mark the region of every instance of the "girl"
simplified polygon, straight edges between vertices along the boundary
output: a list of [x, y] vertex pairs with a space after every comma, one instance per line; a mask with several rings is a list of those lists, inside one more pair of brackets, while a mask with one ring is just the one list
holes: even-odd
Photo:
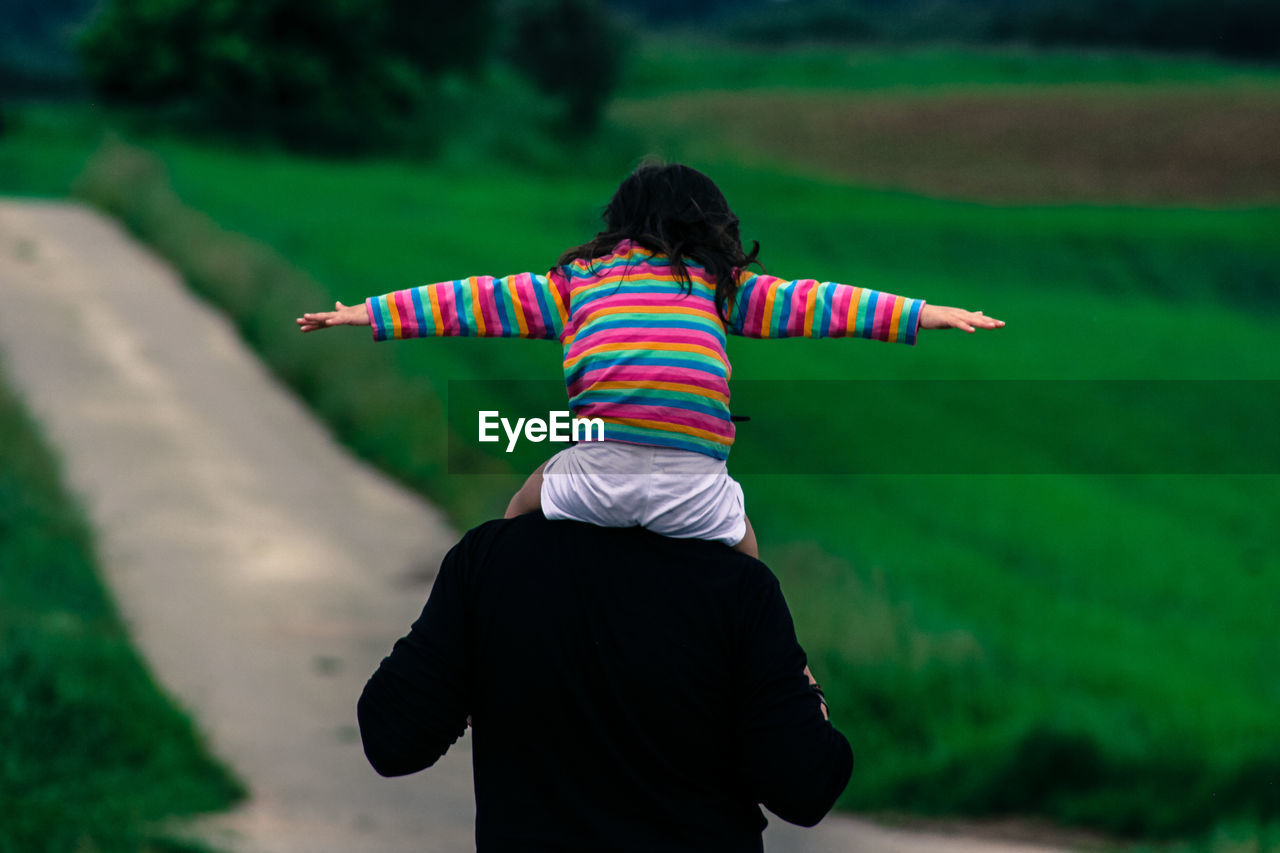
[[296, 321], [303, 333], [340, 325], [371, 325], [375, 340], [433, 335], [479, 335], [558, 339], [563, 345], [565, 379], [573, 416], [604, 421], [604, 441], [578, 442], [538, 468], [508, 504], [507, 517], [541, 509], [549, 519], [574, 519], [606, 526], [643, 526], [666, 536], [718, 540], [758, 557], [755, 535], [745, 513], [741, 487], [726, 472], [726, 459], [735, 434], [729, 408], [727, 333], [753, 337], [846, 336], [914, 344], [918, 329], [993, 329], [1005, 324], [985, 315], [842, 284], [805, 280], [787, 281], [747, 270], [756, 260], [760, 244], [745, 252], [739, 234], [739, 222], [710, 178], [686, 166], [644, 163], [622, 183], [604, 213], [605, 228], [590, 241], [566, 252], [546, 275], [525, 273], [504, 278], [476, 277], [438, 283], [370, 298], [361, 306], [336, 305], [336, 311], [305, 314]]

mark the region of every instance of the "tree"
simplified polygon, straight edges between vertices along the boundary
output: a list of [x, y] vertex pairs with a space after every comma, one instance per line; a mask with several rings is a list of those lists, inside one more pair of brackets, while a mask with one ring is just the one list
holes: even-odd
[[623, 47], [620, 37], [607, 14], [596, 0], [516, 0], [503, 7], [504, 22], [508, 29], [505, 57], [512, 65], [530, 78], [540, 90], [565, 100], [569, 121], [588, 130], [598, 124], [604, 105], [618, 82]]
[[91, 11], [93, 0], [0, 0], [0, 81], [0, 94], [83, 94], [79, 85], [79, 70], [71, 45], [71, 35], [75, 28], [83, 23]]
[[114, 104], [142, 108], [186, 126], [278, 139], [295, 148], [335, 152], [359, 152], [408, 138], [428, 113], [431, 101], [430, 75], [449, 67], [473, 64], [488, 21], [488, 3], [474, 0], [465, 5], [472, 10], [447, 26], [418, 16], [413, 3], [397, 0], [110, 0], [81, 36], [80, 47], [86, 74], [101, 97]]
[[386, 9], [386, 46], [430, 76], [450, 70], [476, 71], [482, 65], [493, 37], [492, 3], [451, 0], [384, 0]]

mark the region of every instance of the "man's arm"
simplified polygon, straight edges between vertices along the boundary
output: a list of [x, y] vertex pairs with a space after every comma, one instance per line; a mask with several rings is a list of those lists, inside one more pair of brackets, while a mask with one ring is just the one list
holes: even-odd
[[816, 825], [831, 808], [851, 777], [853, 758], [848, 742], [828, 721], [818, 694], [811, 689], [805, 656], [796, 639], [793, 622], [776, 580], [769, 573], [763, 581], [749, 585], [744, 610], [739, 686], [741, 699], [738, 736], [742, 770], [755, 799], [784, 820], [803, 826]]
[[376, 771], [384, 776], [406, 775], [432, 766], [465, 731], [469, 705], [465, 634], [465, 611], [460, 579], [467, 541], [466, 537], [445, 556], [424, 610], [408, 635], [398, 641], [365, 686], [356, 710], [365, 754]]

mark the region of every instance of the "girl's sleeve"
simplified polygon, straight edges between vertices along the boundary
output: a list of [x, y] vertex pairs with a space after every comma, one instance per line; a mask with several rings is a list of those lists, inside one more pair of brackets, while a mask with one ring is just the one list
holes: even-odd
[[739, 285], [730, 314], [729, 332], [743, 336], [761, 338], [801, 336], [816, 338], [825, 337], [857, 337], [915, 345], [920, 313], [926, 302], [856, 286], [812, 280], [784, 280], [772, 276], [744, 271], [739, 274]]
[[545, 275], [523, 273], [502, 278], [483, 276], [440, 282], [369, 298], [365, 301], [375, 341], [432, 336], [473, 336], [560, 339], [568, 319], [568, 297], [566, 280], [556, 270]]

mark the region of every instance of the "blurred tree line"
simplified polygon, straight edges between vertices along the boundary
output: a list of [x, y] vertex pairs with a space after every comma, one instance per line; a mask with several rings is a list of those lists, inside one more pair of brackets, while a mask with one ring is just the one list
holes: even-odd
[[500, 114], [512, 133], [540, 112], [527, 104], [544, 103], [575, 131], [593, 128], [618, 80], [626, 43], [613, 15], [655, 34], [681, 28], [767, 44], [810, 41], [901, 42], [928, 40], [1029, 43], [1034, 45], [1121, 47], [1212, 53], [1231, 58], [1280, 62], [1280, 0], [468, 0], [460, 3], [443, 0], [0, 0], [0, 97], [95, 93], [102, 101], [166, 126], [279, 141], [294, 148], [334, 153], [392, 150], [432, 151], [470, 102], [472, 114]]
[[76, 57], [72, 45], [72, 34], [91, 12], [97, 0], [0, 0], [0, 93], [31, 95], [59, 95], [83, 92], [83, 87]]
[[753, 0], [685, 2], [678, 0], [609, 0], [612, 6], [656, 27], [715, 24], [720, 32], [730, 37], [772, 44], [809, 41], [922, 41], [1021, 42], [1044, 46], [1084, 46], [1144, 48], [1165, 51], [1193, 51], [1246, 60], [1280, 61], [1280, 2], [1276, 0]]
[[618, 77], [619, 41], [608, 12], [594, 0], [233, 0], [0, 0], [6, 30], [0, 47], [0, 92], [33, 92], [20, 72], [11, 73], [6, 87], [3, 68], [31, 69], [30, 79], [44, 78], [55, 59], [62, 75], [79, 73], [97, 97], [151, 123], [199, 132], [275, 140], [296, 149], [333, 153], [397, 150], [429, 151], [448, 128], [450, 105], [483, 88], [494, 66], [561, 106], [562, 117], [578, 128], [594, 126]]

